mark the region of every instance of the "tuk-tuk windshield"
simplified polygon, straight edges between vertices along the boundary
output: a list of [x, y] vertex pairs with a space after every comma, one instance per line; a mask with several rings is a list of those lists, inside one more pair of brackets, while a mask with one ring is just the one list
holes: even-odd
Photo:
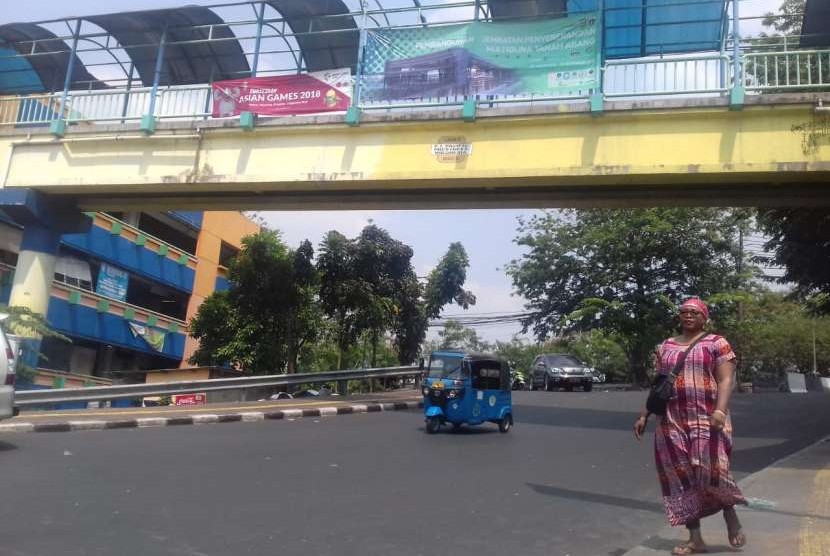
[[463, 379], [468, 375], [463, 364], [463, 356], [453, 355], [432, 355], [430, 358], [428, 377], [442, 379]]

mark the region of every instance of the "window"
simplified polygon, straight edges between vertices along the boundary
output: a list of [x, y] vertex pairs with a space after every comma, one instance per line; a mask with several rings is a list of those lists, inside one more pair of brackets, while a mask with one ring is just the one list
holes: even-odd
[[502, 369], [501, 362], [496, 360], [478, 360], [472, 362], [472, 385], [474, 389], [487, 390], [496, 390], [501, 389]]

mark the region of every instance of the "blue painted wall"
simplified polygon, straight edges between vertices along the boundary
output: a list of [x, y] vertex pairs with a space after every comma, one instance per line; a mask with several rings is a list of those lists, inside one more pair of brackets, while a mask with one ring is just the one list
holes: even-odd
[[185, 265], [181, 265], [165, 256], [161, 256], [145, 247], [137, 245], [100, 227], [92, 226], [91, 230], [84, 234], [67, 234], [62, 236], [62, 243], [103, 260], [117, 265], [126, 270], [151, 280], [157, 281], [186, 293], [192, 293], [195, 271]]
[[177, 362], [181, 361], [184, 352], [185, 334], [166, 332], [164, 348], [163, 352], [155, 352], [143, 339], [133, 336], [127, 321], [119, 316], [106, 313], [100, 313], [94, 308], [72, 304], [65, 300], [52, 297], [49, 304], [48, 315], [48, 320], [53, 328], [61, 333], [95, 341], [102, 342], [134, 350], [167, 357], [173, 359]]

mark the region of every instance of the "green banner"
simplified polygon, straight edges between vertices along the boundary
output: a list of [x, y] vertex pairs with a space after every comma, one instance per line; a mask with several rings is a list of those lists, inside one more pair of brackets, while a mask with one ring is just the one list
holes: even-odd
[[365, 55], [363, 99], [368, 101], [397, 101], [414, 99], [486, 95], [533, 95], [551, 96], [585, 94], [598, 86], [598, 16], [592, 13], [550, 20], [512, 23], [478, 22], [460, 25], [398, 29], [378, 29], [368, 31]]

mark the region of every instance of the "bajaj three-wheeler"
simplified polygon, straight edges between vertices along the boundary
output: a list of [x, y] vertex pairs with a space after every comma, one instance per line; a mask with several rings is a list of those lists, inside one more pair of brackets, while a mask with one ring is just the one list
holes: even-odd
[[493, 355], [472, 353], [461, 350], [443, 350], [434, 352], [430, 356], [423, 388], [426, 431], [429, 435], [438, 432], [444, 423], [449, 423], [458, 429], [462, 424], [477, 425], [487, 422], [497, 423], [502, 434], [508, 432], [513, 424], [510, 369], [506, 362]]

